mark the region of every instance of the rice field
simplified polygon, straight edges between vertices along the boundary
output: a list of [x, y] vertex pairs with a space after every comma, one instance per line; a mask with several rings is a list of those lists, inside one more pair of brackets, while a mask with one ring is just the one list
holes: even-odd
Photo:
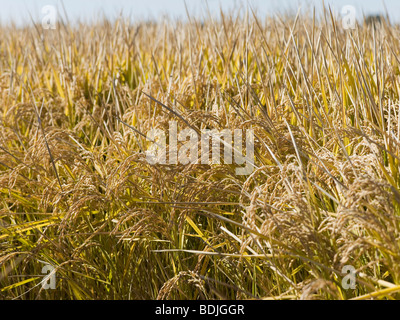
[[[124, 19], [75, 24], [62, 20], [55, 30], [44, 30], [40, 24], [29, 27], [1, 26], [0, 31], [0, 237], [0, 299], [77, 300], [81, 299], [164, 300], [325, 299], [400, 299], [400, 104], [400, 27], [387, 21], [358, 22], [354, 30], [344, 30], [340, 19], [327, 9], [321, 14], [261, 18], [250, 9], [247, 14], [221, 13], [218, 19], [208, 16], [202, 20], [189, 17], [186, 21], [130, 22]], [[167, 132], [171, 122], [175, 122], [178, 130], [252, 130], [254, 134], [254, 168], [249, 175], [237, 175], [237, 165], [223, 163], [149, 164], [145, 153], [153, 143], [147, 134], [154, 128]], [[55, 276], [55, 288], [47, 288], [42, 284], [49, 269]]]

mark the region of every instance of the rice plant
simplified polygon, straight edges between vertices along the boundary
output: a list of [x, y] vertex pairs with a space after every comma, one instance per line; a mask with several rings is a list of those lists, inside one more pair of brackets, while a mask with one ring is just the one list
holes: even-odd
[[[58, 23], [56, 30], [43, 30], [40, 24], [29, 27], [1, 26], [0, 54], [0, 299], [189, 299], [400, 299], [400, 105], [400, 28], [386, 19], [373, 23], [358, 23], [354, 30], [344, 30], [329, 8], [322, 14], [260, 18], [254, 12], [222, 14], [216, 19], [209, 15], [202, 19], [190, 17], [185, 21], [132, 22], [122, 18], [114, 22], [105, 19], [94, 23]], [[167, 132], [171, 121], [177, 122], [177, 130], [254, 130], [255, 170], [248, 176], [236, 175], [234, 164], [149, 164], [145, 154], [151, 144], [147, 134], [154, 127]], [[43, 287], [43, 268], [51, 265], [56, 275], [56, 288], [50, 291]], [[344, 266], [354, 267], [357, 281], [353, 288], [343, 288]]]

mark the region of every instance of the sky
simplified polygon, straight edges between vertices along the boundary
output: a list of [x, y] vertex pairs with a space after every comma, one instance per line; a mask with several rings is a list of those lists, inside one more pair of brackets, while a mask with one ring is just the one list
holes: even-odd
[[[110, 18], [115, 18], [122, 11], [124, 16], [130, 16], [134, 19], [141, 19], [156, 18], [166, 14], [174, 18], [186, 18], [185, 4], [184, 0], [62, 0], [69, 18], [72, 21], [79, 19], [89, 21], [94, 20], [104, 13]], [[241, 4], [250, 3], [257, 11], [258, 15], [271, 15], [289, 10], [297, 12], [298, 7], [301, 6], [302, 10], [311, 12], [314, 5], [317, 11], [322, 9], [322, 0], [207, 0], [208, 6], [211, 12], [218, 13], [220, 7], [224, 10], [229, 10]], [[19, 24], [30, 23], [31, 20], [30, 15], [39, 21], [45, 15], [41, 11], [44, 6], [49, 5], [55, 5], [62, 13], [62, 5], [61, 0], [0, 0], [0, 23], [4, 24], [13, 21]], [[325, 3], [330, 5], [339, 14], [344, 5], [353, 5], [356, 9], [358, 19], [364, 15], [385, 13], [384, 3], [391, 19], [396, 22], [400, 22], [400, 0], [368, 0], [325, 0]], [[205, 12], [205, 0], [185, 0], [190, 13], [198, 16]]]

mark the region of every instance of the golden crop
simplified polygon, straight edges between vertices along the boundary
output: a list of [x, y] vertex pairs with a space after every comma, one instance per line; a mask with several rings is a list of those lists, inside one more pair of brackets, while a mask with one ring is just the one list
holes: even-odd
[[[391, 299], [400, 297], [400, 177], [399, 173], [400, 135], [399, 80], [400, 28], [386, 21], [358, 25], [355, 30], [344, 30], [328, 10], [319, 20], [302, 16], [260, 19], [254, 16], [221, 15], [219, 19], [130, 23], [123, 20], [79, 25], [60, 23], [55, 30], [43, 30], [40, 26], [21, 28], [2, 26], [0, 33], [0, 299], [339, 299], [362, 298]], [[145, 135], [153, 128], [167, 129], [170, 121], [177, 121], [179, 129], [253, 129], [255, 134], [255, 171], [249, 176], [236, 176], [235, 165], [150, 165], [144, 156], [149, 143]], [[56, 268], [57, 280], [56, 290], [43, 290], [41, 271], [46, 262]], [[342, 269], [351, 264], [357, 271], [357, 289], [344, 290]]]

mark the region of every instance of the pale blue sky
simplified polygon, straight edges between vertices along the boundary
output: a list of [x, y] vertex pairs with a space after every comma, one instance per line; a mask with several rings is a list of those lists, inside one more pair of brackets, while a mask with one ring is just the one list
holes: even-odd
[[[186, 18], [184, 0], [64, 0], [64, 5], [69, 16], [73, 20], [79, 18], [86, 20], [91, 20], [97, 18], [100, 12], [104, 12], [111, 18], [117, 16], [122, 9], [126, 16], [132, 15], [133, 18], [155, 18], [165, 13], [173, 17], [180, 18]], [[280, 11], [291, 10], [297, 11], [299, 5], [306, 11], [311, 11], [314, 4], [319, 11], [322, 6], [322, 0], [208, 0], [208, 6], [212, 12], [218, 12], [220, 6], [224, 9], [228, 10], [240, 4], [245, 4], [248, 2], [257, 8], [257, 12], [261, 15], [268, 14], [273, 14]], [[41, 8], [46, 5], [55, 5], [61, 9], [61, 0], [0, 0], [0, 19], [1, 23], [6, 23], [13, 20], [19, 23], [30, 22], [28, 11], [37, 19], [42, 18]], [[362, 17], [363, 12], [366, 14], [384, 13], [383, 1], [379, 0], [325, 0], [325, 3], [331, 5], [338, 14], [344, 5], [354, 5], [357, 9], [358, 18]], [[392, 20], [400, 22], [400, 0], [385, 0], [385, 4]], [[186, 0], [190, 12], [195, 15], [201, 13], [205, 6], [203, 0]]]

